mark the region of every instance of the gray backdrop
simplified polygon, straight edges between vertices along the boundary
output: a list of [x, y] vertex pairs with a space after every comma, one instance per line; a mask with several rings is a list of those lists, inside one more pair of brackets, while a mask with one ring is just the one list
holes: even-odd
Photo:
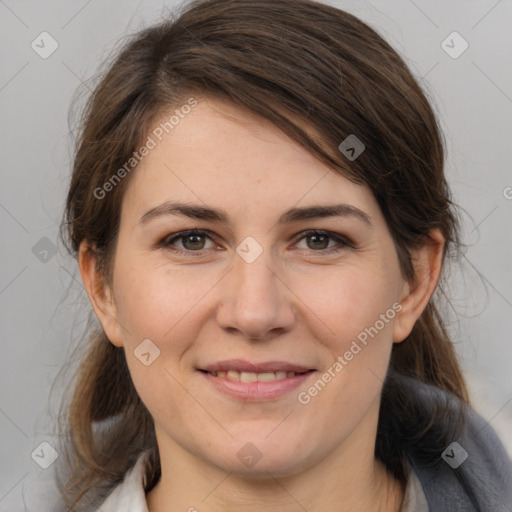
[[[176, 3], [122, 1], [48, 1], [43, 4], [19, 0], [0, 0], [0, 46], [1, 172], [0, 219], [2, 247], [0, 271], [0, 304], [2, 345], [0, 403], [0, 511], [50, 510], [52, 459], [60, 385], [50, 388], [59, 370], [68, 362], [83, 330], [89, 306], [74, 263], [56, 239], [70, 168], [71, 142], [68, 123], [68, 106], [80, 85], [93, 75], [118, 39], [156, 20]], [[447, 171], [458, 203], [463, 209], [464, 239], [467, 244], [462, 272], [454, 272], [450, 294], [453, 306], [450, 328], [456, 341], [477, 408], [496, 430], [512, 455], [512, 354], [509, 331], [512, 317], [512, 274], [509, 267], [512, 250], [512, 179], [510, 149], [512, 110], [512, 32], [512, 2], [508, 0], [407, 0], [341, 1], [329, 2], [357, 15], [377, 29], [405, 58], [437, 106], [448, 145]]]

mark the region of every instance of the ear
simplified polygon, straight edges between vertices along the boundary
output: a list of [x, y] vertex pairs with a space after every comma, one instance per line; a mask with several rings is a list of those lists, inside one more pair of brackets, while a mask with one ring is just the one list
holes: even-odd
[[117, 319], [117, 312], [113, 297], [112, 291], [106, 282], [105, 278], [98, 269], [96, 253], [93, 247], [86, 241], [82, 241], [79, 248], [78, 261], [80, 271], [83, 282], [90, 301], [97, 317], [106, 335], [115, 346], [122, 347], [121, 327]]
[[437, 285], [441, 272], [444, 246], [445, 240], [440, 230], [436, 229], [431, 231], [425, 241], [425, 244], [419, 248], [411, 251], [411, 259], [415, 272], [415, 276], [411, 282], [404, 282], [400, 301], [402, 308], [395, 319], [393, 342], [402, 342], [409, 335], [418, 319], [426, 307]]

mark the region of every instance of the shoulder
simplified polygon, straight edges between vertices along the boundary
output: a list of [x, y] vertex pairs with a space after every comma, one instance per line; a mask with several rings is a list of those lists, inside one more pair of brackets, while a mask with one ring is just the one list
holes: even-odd
[[146, 466], [150, 450], [146, 450], [140, 454], [135, 464], [127, 473], [123, 481], [115, 487], [112, 492], [95, 512], [148, 512], [144, 487], [146, 475]]
[[451, 440], [437, 456], [437, 461], [429, 462], [415, 458], [413, 454], [409, 454], [409, 460], [421, 483], [431, 511], [440, 512], [446, 511], [455, 512], [512, 512], [512, 463], [502, 443], [489, 422], [485, 421], [477, 412], [463, 404], [452, 395], [438, 388], [411, 379], [411, 386], [435, 407], [440, 403], [449, 404], [453, 409], [462, 410], [465, 423], [462, 433]]

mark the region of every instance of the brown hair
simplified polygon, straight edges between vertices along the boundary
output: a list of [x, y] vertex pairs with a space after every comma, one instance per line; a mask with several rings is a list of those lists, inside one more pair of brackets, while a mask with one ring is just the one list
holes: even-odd
[[[444, 139], [429, 101], [402, 58], [377, 32], [348, 12], [309, 0], [197, 0], [188, 4], [177, 19], [167, 19], [130, 37], [95, 88], [83, 112], [61, 235], [75, 257], [82, 240], [88, 241], [108, 282], [119, 224], [122, 197], [133, 173], [127, 175], [101, 200], [95, 194], [131, 157], [146, 139], [156, 119], [164, 112], [178, 107], [194, 94], [222, 98], [266, 118], [332, 169], [351, 180], [369, 187], [377, 200], [391, 232], [403, 273], [408, 279], [414, 276], [409, 250], [422, 245], [431, 229], [439, 227], [446, 240], [443, 262], [450, 255], [456, 256], [460, 244], [458, 220], [444, 174]], [[133, 386], [123, 350], [112, 345], [101, 328], [90, 331], [85, 355], [78, 368], [72, 394], [61, 414], [67, 481], [58, 483], [67, 506], [79, 510], [98, 505], [127, 472], [144, 449], [153, 448], [146, 492], [158, 482], [160, 467], [152, 419]], [[452, 344], [438, 309], [440, 284], [406, 341], [393, 346], [388, 379], [384, 385], [375, 454], [394, 476], [402, 480], [408, 451], [440, 454], [452, 432], [461, 427], [462, 417], [447, 414], [447, 403], [432, 411], [421, 409], [421, 401], [399, 377], [412, 377], [441, 389], [468, 403], [467, 392]], [[366, 145], [366, 151], [350, 163], [337, 146], [352, 133]], [[437, 443], [434, 448], [420, 443], [426, 436]]]

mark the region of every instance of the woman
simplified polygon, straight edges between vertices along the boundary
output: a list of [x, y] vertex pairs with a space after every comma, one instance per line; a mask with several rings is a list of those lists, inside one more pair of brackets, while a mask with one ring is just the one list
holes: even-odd
[[79, 136], [63, 226], [100, 327], [91, 336], [64, 420], [66, 468], [60, 482], [67, 507], [74, 510], [129, 511], [219, 510], [510, 511], [512, 472], [506, 453], [490, 426], [471, 410], [462, 374], [440, 314], [437, 294], [446, 261], [460, 246], [457, 217], [444, 174], [444, 142], [430, 104], [402, 59], [375, 31], [347, 12], [307, 0], [209, 0], [192, 2], [177, 20], [164, 21], [137, 34], [126, 44], [90, 97]]

